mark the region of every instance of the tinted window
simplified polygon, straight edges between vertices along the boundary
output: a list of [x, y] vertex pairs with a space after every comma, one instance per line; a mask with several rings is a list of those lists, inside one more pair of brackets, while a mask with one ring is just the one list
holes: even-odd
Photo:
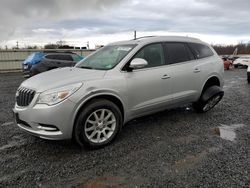
[[58, 60], [64, 60], [69, 61], [73, 61], [73, 57], [72, 59], [71, 55], [65, 55], [61, 54], [63, 55], [58, 55]]
[[52, 54], [54, 55], [50, 54], [52, 55], [47, 55], [46, 57], [47, 59], [60, 60], [73, 61], [73, 60], [71, 56], [72, 55], [60, 54]]
[[192, 59], [192, 54], [190, 53], [188, 53], [188, 49], [184, 43], [167, 43], [165, 44], [166, 46], [168, 61], [168, 63], [172, 64], [175, 63], [183, 62], [188, 61]]
[[160, 66], [165, 64], [164, 58], [164, 54], [162, 45], [160, 44], [150, 44], [152, 45], [147, 45], [147, 46], [142, 48], [134, 57], [135, 58], [140, 58], [145, 59], [148, 63], [149, 64], [145, 67], [153, 67]]
[[190, 60], [192, 60], [196, 59], [193, 52], [191, 50], [189, 46], [185, 44], [186, 48], [187, 51], [189, 56]]
[[50, 59], [58, 59], [57, 55], [46, 55], [45, 58]]
[[193, 51], [197, 59], [203, 58], [207, 57], [212, 56], [214, 55], [211, 49], [207, 46], [201, 44], [195, 43], [189, 43], [189, 45]]

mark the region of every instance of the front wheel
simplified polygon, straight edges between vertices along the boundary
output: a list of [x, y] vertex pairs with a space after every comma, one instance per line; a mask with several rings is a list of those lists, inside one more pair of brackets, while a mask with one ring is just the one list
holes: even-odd
[[211, 86], [203, 92], [201, 97], [200, 97], [199, 101], [198, 101], [193, 104], [193, 108], [198, 112], [202, 113], [206, 112], [210, 110], [217, 104], [218, 104], [224, 95], [224, 91], [222, 91], [220, 87], [216, 86]]
[[74, 138], [77, 143], [81, 146], [86, 146], [95, 149], [106, 145], [110, 143], [114, 140], [122, 126], [122, 115], [119, 109], [113, 102], [103, 99], [97, 99], [89, 103], [80, 113], [76, 121], [74, 132]]

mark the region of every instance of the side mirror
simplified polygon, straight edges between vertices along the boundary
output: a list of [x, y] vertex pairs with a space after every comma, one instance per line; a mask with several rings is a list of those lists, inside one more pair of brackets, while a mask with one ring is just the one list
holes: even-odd
[[129, 68], [133, 70], [133, 69], [137, 69], [145, 67], [149, 64], [148, 63], [145, 59], [140, 58], [137, 58], [133, 59], [130, 63], [130, 64]]

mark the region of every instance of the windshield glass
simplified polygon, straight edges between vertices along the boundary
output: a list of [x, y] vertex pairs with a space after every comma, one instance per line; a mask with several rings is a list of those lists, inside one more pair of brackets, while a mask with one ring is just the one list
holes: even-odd
[[250, 59], [250, 57], [246, 56], [244, 57], [238, 58], [241, 59]]
[[104, 70], [109, 70], [116, 66], [135, 46], [136, 45], [118, 45], [106, 46], [97, 51], [96, 53], [79, 62], [76, 66], [76, 67], [81, 68], [93, 69]]

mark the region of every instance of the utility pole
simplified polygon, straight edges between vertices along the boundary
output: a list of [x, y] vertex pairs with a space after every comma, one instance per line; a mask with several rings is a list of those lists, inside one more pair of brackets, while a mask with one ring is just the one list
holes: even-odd
[[87, 41], [87, 49], [89, 49], [89, 41]]
[[134, 34], [134, 39], [135, 41], [137, 37], [136, 34], [137, 34], [135, 29]]
[[19, 42], [17, 40], [16, 44], [16, 48], [19, 49], [19, 45], [18, 44]]

